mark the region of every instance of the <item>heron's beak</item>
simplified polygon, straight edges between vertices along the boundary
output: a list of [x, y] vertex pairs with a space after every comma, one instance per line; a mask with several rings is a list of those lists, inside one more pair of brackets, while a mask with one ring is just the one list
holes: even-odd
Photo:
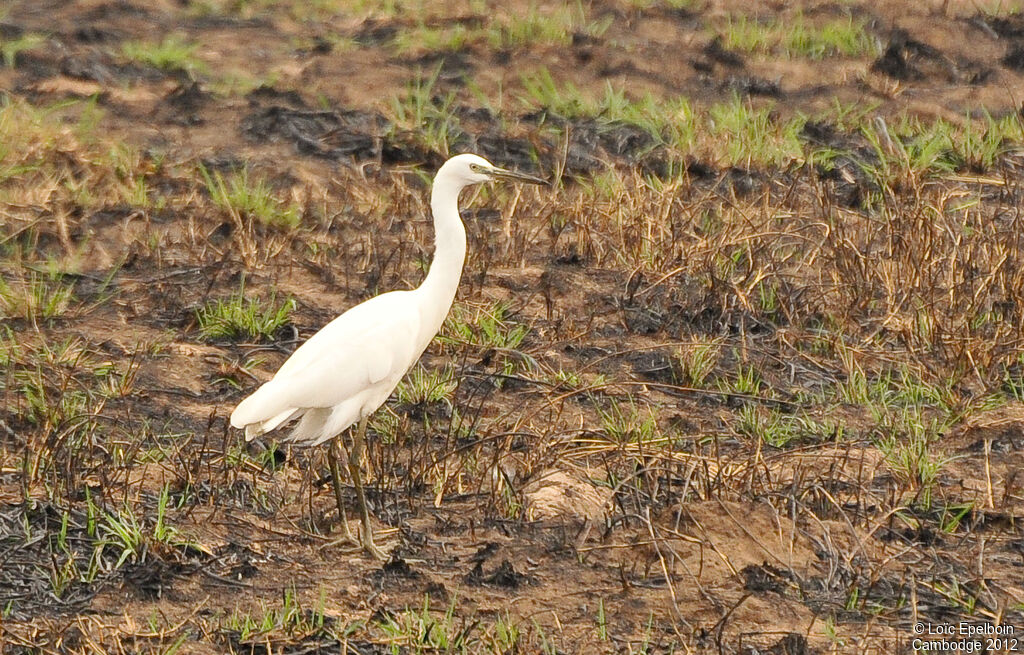
[[503, 179], [515, 180], [532, 184], [545, 185], [549, 185], [549, 182], [540, 178], [526, 174], [497, 167], [493, 167], [489, 172], [494, 178]]

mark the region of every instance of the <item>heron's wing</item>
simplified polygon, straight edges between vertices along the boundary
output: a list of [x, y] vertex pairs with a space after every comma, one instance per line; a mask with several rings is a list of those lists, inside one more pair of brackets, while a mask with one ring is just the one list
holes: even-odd
[[231, 416], [232, 426], [241, 427], [266, 421], [290, 410], [333, 407], [362, 391], [391, 378], [396, 381], [411, 366], [416, 355], [420, 319], [410, 299], [394, 292], [376, 297], [353, 308], [324, 327], [293, 353], [273, 378], [240, 403]]

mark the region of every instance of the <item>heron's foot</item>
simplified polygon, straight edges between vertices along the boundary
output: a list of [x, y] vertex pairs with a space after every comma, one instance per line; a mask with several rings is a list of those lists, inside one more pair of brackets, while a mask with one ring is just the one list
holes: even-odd
[[362, 549], [368, 554], [374, 558], [381, 561], [389, 559], [389, 556], [374, 544], [373, 536], [371, 531], [364, 531], [361, 535], [362, 538], [361, 543]]
[[373, 558], [382, 561], [389, 559], [389, 555], [379, 548], [374, 541], [372, 529], [359, 529], [359, 537], [355, 536], [350, 529], [346, 520], [342, 520], [341, 535], [336, 539], [321, 546], [320, 550], [336, 547], [342, 545], [352, 546], [361, 549]]
[[344, 544], [357, 547], [362, 547], [362, 542], [351, 532], [346, 519], [342, 514], [341, 521], [341, 534], [338, 538], [323, 545], [321, 549], [329, 548]]

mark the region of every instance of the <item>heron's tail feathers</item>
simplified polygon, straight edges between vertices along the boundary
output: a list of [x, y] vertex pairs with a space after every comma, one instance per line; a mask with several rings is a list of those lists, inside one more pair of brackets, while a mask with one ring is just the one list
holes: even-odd
[[300, 443], [307, 445], [315, 445], [324, 441], [332, 435], [324, 435], [325, 426], [332, 412], [332, 408], [315, 408], [306, 412], [287, 437], [285, 437], [285, 441]]
[[232, 417], [232, 425], [239, 427], [244, 427], [246, 440], [249, 441], [261, 435], [271, 431], [302, 413], [302, 409], [290, 408], [268, 419], [240, 425], [236, 424], [234, 414]]

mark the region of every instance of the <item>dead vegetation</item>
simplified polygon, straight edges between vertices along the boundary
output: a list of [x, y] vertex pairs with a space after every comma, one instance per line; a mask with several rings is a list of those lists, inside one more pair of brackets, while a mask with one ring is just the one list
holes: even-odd
[[[1023, 128], [1011, 98], [1021, 80], [1010, 56], [1024, 30], [1008, 7], [818, 6], [747, 15], [729, 3], [588, 3], [568, 12], [544, 4], [508, 9], [470, 2], [453, 14], [426, 2], [421, 23], [395, 8], [316, 3], [82, 3], [61, 8], [47, 24], [28, 4], [14, 6], [0, 27], [0, 195], [0, 642], [3, 653], [270, 652], [903, 652], [915, 621], [1024, 625], [1021, 567], [1024, 255], [1020, 213]], [[554, 189], [485, 189], [463, 202], [471, 244], [462, 290], [444, 330], [371, 425], [368, 492], [391, 561], [382, 566], [329, 544], [337, 519], [321, 453], [245, 443], [225, 422], [231, 407], [306, 337], [346, 307], [381, 291], [419, 283], [431, 250], [426, 185], [437, 162], [462, 148], [553, 178]], [[236, 45], [238, 33], [266, 45], [250, 53]], [[800, 21], [799, 39], [784, 35], [785, 21]]]

